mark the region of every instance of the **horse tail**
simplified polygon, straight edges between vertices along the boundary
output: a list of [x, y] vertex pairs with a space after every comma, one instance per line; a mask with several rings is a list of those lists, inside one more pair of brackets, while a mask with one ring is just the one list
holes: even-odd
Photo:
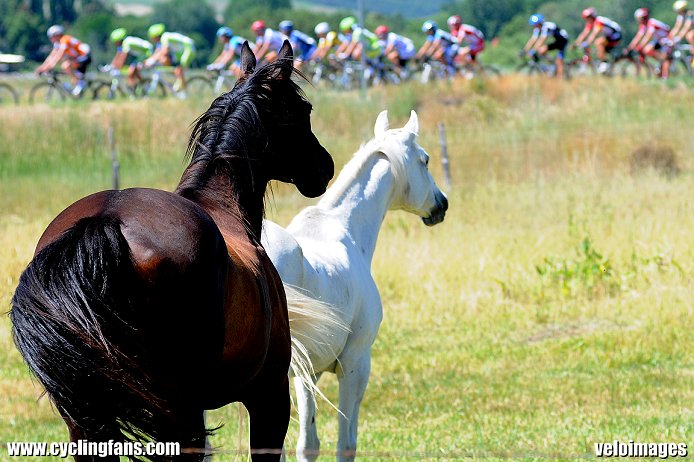
[[11, 318], [15, 343], [32, 372], [44, 387], [49, 397], [66, 421], [70, 421], [87, 436], [128, 441], [164, 440], [176, 435], [161, 429], [177, 429], [166, 400], [154, 390], [146, 368], [147, 354], [140, 337], [137, 308], [142, 302], [130, 294], [137, 293], [142, 283], [133, 264], [128, 243], [122, 233], [120, 219], [107, 216], [83, 218], [60, 237], [37, 254], [22, 275], [12, 301]]
[[320, 390], [314, 381], [315, 371], [313, 365], [316, 359], [337, 361], [337, 354], [332, 346], [336, 335], [346, 333], [351, 330], [338, 315], [335, 307], [312, 296], [304, 290], [288, 284], [283, 284], [286, 294], [291, 335], [291, 346], [292, 352], [290, 366], [290, 375], [299, 378], [312, 393], [314, 397], [319, 396], [327, 402], [332, 405]]

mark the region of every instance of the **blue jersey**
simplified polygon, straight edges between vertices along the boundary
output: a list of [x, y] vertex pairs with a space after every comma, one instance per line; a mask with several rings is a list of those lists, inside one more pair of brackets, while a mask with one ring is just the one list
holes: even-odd
[[227, 50], [233, 49], [235, 54], [239, 56], [241, 55], [241, 51], [242, 49], [243, 43], [247, 41], [247, 39], [237, 36], [233, 36], [224, 46], [224, 51], [229, 51]]
[[435, 34], [427, 36], [427, 41], [439, 40], [444, 47], [447, 48], [458, 42], [450, 33], [449, 33], [441, 29], [436, 29]]
[[312, 53], [316, 46], [316, 42], [313, 38], [302, 32], [297, 30], [293, 30], [288, 37], [291, 43], [293, 48], [298, 51], [300, 56], [305, 57], [309, 56]]

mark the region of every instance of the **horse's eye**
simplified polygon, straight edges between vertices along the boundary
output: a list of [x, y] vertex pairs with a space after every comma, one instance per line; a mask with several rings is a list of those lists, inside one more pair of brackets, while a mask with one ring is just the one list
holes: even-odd
[[429, 156], [423, 156], [422, 160], [425, 165], [428, 166], [430, 158]]

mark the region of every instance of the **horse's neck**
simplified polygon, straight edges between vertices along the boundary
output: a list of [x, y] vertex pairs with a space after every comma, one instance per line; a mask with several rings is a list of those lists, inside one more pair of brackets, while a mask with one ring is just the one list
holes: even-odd
[[395, 184], [395, 179], [391, 170], [390, 162], [385, 155], [373, 153], [364, 157], [356, 157], [346, 165], [333, 186], [326, 193], [318, 204], [320, 208], [333, 211], [332, 215], [342, 221], [347, 237], [352, 239], [363, 254], [370, 262], [374, 253], [379, 231], [385, 216], [392, 203]]
[[[232, 171], [227, 172], [223, 169], [217, 173], [212, 175], [194, 190], [181, 190], [180, 185], [177, 192], [199, 204], [213, 218], [224, 235], [233, 234], [237, 236], [245, 234], [254, 242], [259, 242], [264, 210], [264, 197], [267, 181], [259, 179], [252, 179], [248, 173], [235, 175]], [[189, 169], [197, 167], [193, 165]]]

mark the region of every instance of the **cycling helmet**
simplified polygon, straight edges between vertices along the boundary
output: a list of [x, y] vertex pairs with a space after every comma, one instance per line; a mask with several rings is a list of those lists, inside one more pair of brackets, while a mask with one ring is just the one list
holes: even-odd
[[638, 8], [634, 13], [634, 18], [637, 20], [641, 20], [646, 19], [649, 17], [650, 13], [648, 8]]
[[341, 31], [351, 30], [355, 26], [357, 21], [356, 20], [353, 16], [349, 16], [342, 19], [339, 24], [339, 27]]
[[330, 27], [328, 23], [326, 22], [322, 22], [318, 24], [315, 27], [314, 31], [316, 35], [326, 34], [330, 31]]
[[390, 32], [388, 27], [385, 25], [379, 25], [374, 31], [377, 36], [381, 36], [386, 35]]
[[217, 38], [218, 37], [222, 37], [222, 36], [230, 38], [233, 36], [233, 30], [230, 28], [226, 26], [221, 26], [223, 27], [219, 27], [216, 33]]
[[544, 16], [541, 14], [537, 13], [532, 15], [531, 15], [528, 21], [529, 25], [534, 27], [540, 25], [544, 23]]
[[674, 2], [673, 7], [674, 11], [677, 12], [683, 11], [688, 9], [688, 2], [685, 0], [679, 0]]
[[253, 22], [251, 26], [251, 30], [256, 33], [262, 33], [267, 27], [265, 21], [261, 20], [257, 20]]
[[62, 35], [64, 34], [64, 30], [63, 26], [58, 25], [54, 25], [50, 27], [49, 27], [47, 31], [47, 35], [49, 39], [57, 35]]
[[166, 29], [164, 24], [162, 23], [157, 23], [149, 27], [148, 31], [148, 35], [150, 38], [159, 37], [164, 33]]
[[279, 23], [279, 30], [283, 32], [290, 32], [294, 29], [294, 25], [292, 21], [288, 20], [285, 20]]
[[432, 20], [428, 20], [423, 23], [422, 28], [422, 32], [435, 31], [437, 30], [437, 25], [435, 21]]
[[461, 25], [462, 25], [462, 18], [458, 15], [453, 15], [448, 18], [447, 23], [449, 27], [457, 27]]
[[118, 28], [114, 30], [113, 30], [110, 35], [110, 41], [115, 43], [118, 42], [122, 41], [126, 36], [127, 32], [125, 28]]
[[595, 8], [594, 7], [590, 7], [585, 9], [582, 11], [582, 17], [584, 20], [590, 18], [594, 18], [597, 16], [597, 12]]

